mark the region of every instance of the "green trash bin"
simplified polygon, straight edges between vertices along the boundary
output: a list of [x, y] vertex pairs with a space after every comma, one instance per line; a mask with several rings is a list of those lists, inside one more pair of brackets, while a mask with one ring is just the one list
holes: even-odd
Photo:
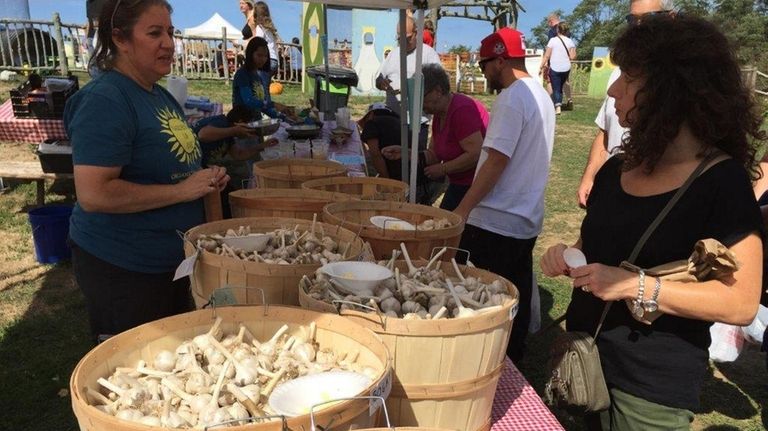
[[[314, 97], [317, 108], [322, 112], [325, 112], [327, 119], [334, 119], [335, 113], [338, 108], [347, 106], [352, 87], [356, 87], [358, 83], [358, 77], [354, 69], [337, 66], [329, 66], [327, 75], [325, 65], [318, 65], [307, 69], [307, 75], [315, 79], [315, 92]], [[326, 102], [326, 93], [328, 97]]]

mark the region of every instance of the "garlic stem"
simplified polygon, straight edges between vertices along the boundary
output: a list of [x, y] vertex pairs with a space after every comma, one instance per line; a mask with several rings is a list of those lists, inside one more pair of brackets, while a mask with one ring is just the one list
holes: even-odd
[[166, 377], [173, 374], [172, 372], [167, 372], [151, 369], [146, 367], [146, 361], [140, 360], [137, 365], [136, 371], [142, 374], [152, 377], [161, 378]]
[[310, 234], [311, 237], [315, 237], [315, 226], [317, 219], [317, 213], [313, 213], [313, 217], [312, 222]]
[[438, 311], [432, 318], [434, 320], [440, 319], [440, 318], [444, 317], [447, 312], [447, 308], [444, 306], [442, 306]]
[[430, 268], [434, 263], [438, 261], [441, 256], [447, 251], [447, 247], [443, 247], [440, 251], [437, 252], [427, 264], [424, 269], [425, 271], [430, 269]]
[[289, 329], [288, 325], [284, 324], [279, 329], [268, 342], [269, 343], [274, 345], [279, 338]]
[[215, 334], [218, 330], [222, 322], [222, 318], [221, 317], [217, 317], [213, 325], [207, 334], [210, 336], [214, 336]]
[[403, 253], [404, 258], [409, 269], [409, 275], [412, 276], [418, 271], [416, 267], [413, 264], [411, 260], [406, 247], [404, 243], [402, 242], [401, 241], [400, 246], [401, 250]]
[[161, 384], [169, 389], [176, 395], [180, 398], [188, 403], [192, 401], [193, 396], [185, 392], [179, 387], [177, 385], [166, 378], [161, 379]]
[[229, 360], [234, 364], [236, 369], [242, 368], [242, 365], [220, 342], [213, 337], [214, 336], [209, 335], [209, 339], [212, 345]]
[[399, 268], [396, 267], [395, 270], [395, 279], [396, 283], [397, 291], [401, 291], [400, 273]]
[[279, 381], [284, 375], [286, 372], [286, 368], [281, 368], [275, 376], [270, 380], [265, 388], [261, 393], [261, 397], [268, 398], [272, 391]]
[[452, 257], [451, 262], [455, 272], [463, 284], [467, 281], [461, 272], [459, 267], [454, 257], [453, 259]]
[[250, 414], [254, 417], [264, 416], [264, 412], [258, 408], [257, 404], [246, 394], [239, 387], [232, 383], [228, 383], [226, 387], [227, 387], [228, 391], [233, 394], [238, 401], [243, 404]]
[[309, 334], [307, 342], [309, 343], [313, 343], [314, 341], [315, 336], [317, 327], [316, 322], [312, 321], [309, 326]]
[[96, 401], [97, 401], [104, 405], [110, 408], [113, 402], [106, 397], [102, 394], [90, 388], [87, 388], [87, 394]]
[[218, 379], [214, 387], [210, 404], [208, 404], [212, 407], [218, 407], [218, 400], [222, 386], [228, 370], [231, 365], [233, 361], [229, 360], [225, 362], [218, 377]]
[[124, 395], [126, 390], [123, 389], [103, 378], [100, 378], [96, 381], [105, 388], [121, 397]]

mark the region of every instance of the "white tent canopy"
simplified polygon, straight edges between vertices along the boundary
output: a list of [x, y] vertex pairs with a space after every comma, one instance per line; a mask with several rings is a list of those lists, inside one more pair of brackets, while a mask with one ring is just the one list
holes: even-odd
[[242, 38], [241, 30], [235, 27], [224, 18], [217, 13], [214, 13], [208, 20], [198, 26], [184, 29], [184, 36], [191, 36], [213, 38], [222, 38], [222, 27], [226, 28], [227, 39], [232, 40], [238, 40]]

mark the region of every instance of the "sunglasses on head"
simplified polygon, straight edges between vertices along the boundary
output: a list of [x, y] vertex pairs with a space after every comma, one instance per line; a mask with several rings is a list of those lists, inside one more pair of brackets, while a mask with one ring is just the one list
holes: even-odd
[[645, 19], [660, 15], [665, 15], [673, 12], [669, 10], [661, 10], [659, 11], [653, 11], [638, 15], [629, 14], [625, 17], [628, 25], [632, 26], [637, 25], [641, 23], [643, 19]]

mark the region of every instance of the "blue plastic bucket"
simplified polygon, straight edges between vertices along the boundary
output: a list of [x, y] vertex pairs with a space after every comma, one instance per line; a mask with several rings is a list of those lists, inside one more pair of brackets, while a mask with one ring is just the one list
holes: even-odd
[[67, 242], [69, 227], [69, 221], [72, 211], [72, 207], [66, 206], [48, 206], [34, 209], [28, 212], [29, 219], [32, 229], [36, 259], [41, 263], [56, 263], [60, 261], [69, 259], [71, 254]]

